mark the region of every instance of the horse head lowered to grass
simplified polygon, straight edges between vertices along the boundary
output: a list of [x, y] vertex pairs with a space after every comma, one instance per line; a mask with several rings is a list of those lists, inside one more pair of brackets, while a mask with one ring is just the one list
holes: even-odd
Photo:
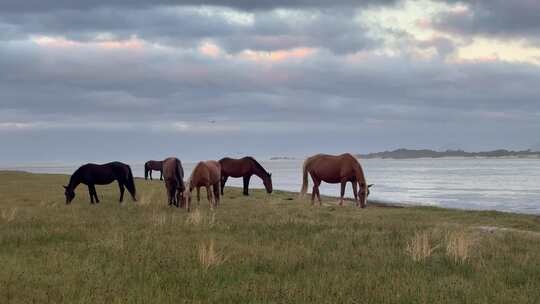
[[342, 205], [347, 181], [352, 183], [356, 205], [363, 208], [366, 207], [368, 197], [370, 192], [369, 189], [372, 185], [367, 184], [362, 167], [356, 158], [350, 154], [346, 153], [341, 155], [333, 156], [335, 155], [318, 154], [310, 157], [305, 160], [303, 164], [303, 182], [300, 195], [303, 197], [307, 191], [308, 183], [308, 174], [310, 175], [314, 183], [311, 200], [313, 205], [316, 196], [321, 206], [321, 201], [319, 187], [322, 181], [329, 183], [341, 183], [340, 205]]
[[184, 207], [184, 195], [185, 187], [183, 179], [184, 177], [184, 172], [181, 161], [178, 158], [172, 157], [163, 160], [163, 175], [165, 182], [165, 186], [167, 190], [168, 200], [169, 206], [173, 205], [177, 207]]
[[243, 194], [248, 195], [249, 182], [252, 175], [255, 175], [262, 179], [264, 185], [267, 193], [272, 193], [273, 189], [272, 182], [272, 174], [266, 171], [259, 162], [258, 162], [252, 157], [248, 156], [240, 159], [227, 158], [222, 158], [219, 162], [221, 166], [221, 194], [223, 195], [224, 188], [228, 177], [238, 178], [243, 177]]
[[71, 203], [75, 196], [75, 190], [78, 185], [82, 183], [88, 186], [91, 204], [94, 204], [94, 198], [96, 203], [99, 203], [99, 199], [94, 185], [106, 185], [118, 180], [120, 192], [120, 197], [119, 201], [123, 202], [124, 189], [127, 188], [131, 195], [134, 201], [136, 201], [135, 195], [136, 191], [134, 180], [130, 166], [120, 162], [112, 162], [100, 165], [90, 163], [82, 166], [73, 173], [67, 186], [63, 186], [65, 190], [66, 204]]
[[186, 187], [186, 191], [184, 193], [184, 200], [189, 211], [191, 207], [191, 191], [196, 187], [197, 193], [197, 200], [200, 201], [200, 188], [205, 186], [207, 193], [207, 197], [211, 208], [218, 207], [220, 200], [221, 167], [219, 162], [211, 160], [209, 161], [202, 161], [197, 164], [193, 170]]

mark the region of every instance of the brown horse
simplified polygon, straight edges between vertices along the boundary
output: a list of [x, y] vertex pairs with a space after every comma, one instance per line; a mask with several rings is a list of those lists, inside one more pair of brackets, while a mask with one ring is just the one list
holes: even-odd
[[[321, 202], [319, 188], [321, 181], [329, 183], [341, 183], [341, 188], [340, 205], [343, 205], [343, 199], [347, 182], [352, 182], [354, 195], [357, 206], [365, 207], [367, 202], [367, 198], [369, 194], [369, 188], [373, 185], [367, 185], [362, 167], [355, 157], [348, 153], [336, 156], [323, 154], [318, 154], [308, 158], [304, 161], [303, 168], [303, 184], [301, 190], [301, 197], [303, 197], [307, 191], [308, 183], [308, 172], [314, 183], [311, 200], [313, 205], [316, 195], [321, 206]], [[357, 192], [357, 183], [361, 189]]]
[[119, 162], [112, 162], [103, 165], [93, 164], [87, 164], [80, 167], [73, 173], [67, 186], [64, 186], [65, 190], [66, 204], [71, 203], [75, 196], [75, 190], [78, 185], [82, 183], [88, 186], [91, 202], [91, 204], [94, 204], [94, 197], [97, 204], [100, 202], [94, 185], [106, 185], [118, 180], [119, 190], [120, 188], [120, 197], [119, 201], [122, 202], [124, 193], [124, 187], [128, 189], [134, 201], [136, 201], [135, 196], [136, 192], [133, 175], [129, 165]]
[[174, 157], [170, 157], [163, 161], [163, 174], [165, 182], [165, 186], [167, 190], [168, 200], [169, 206], [183, 207], [184, 203], [183, 194], [185, 187], [183, 179], [184, 175], [184, 171], [180, 160]]
[[256, 175], [261, 178], [266, 189], [267, 193], [271, 193], [273, 189], [272, 184], [271, 173], [269, 173], [252, 157], [248, 156], [240, 159], [224, 158], [219, 161], [221, 168], [221, 193], [223, 196], [223, 191], [228, 177], [238, 178], [243, 176], [243, 194], [248, 195], [249, 182], [252, 175]]
[[152, 171], [159, 171], [160, 173], [160, 180], [163, 180], [163, 161], [159, 161], [151, 160], [147, 162], [146, 162], [144, 166], [145, 172], [145, 180], [148, 179], [148, 175], [150, 178], [151, 181], [152, 179]]
[[195, 167], [188, 182], [188, 188], [184, 195], [184, 197], [188, 210], [190, 210], [191, 202], [191, 192], [193, 188], [197, 188], [197, 201], [200, 202], [200, 187], [205, 187], [207, 192], [207, 197], [211, 208], [219, 206], [220, 196], [221, 167], [218, 161], [200, 161]]

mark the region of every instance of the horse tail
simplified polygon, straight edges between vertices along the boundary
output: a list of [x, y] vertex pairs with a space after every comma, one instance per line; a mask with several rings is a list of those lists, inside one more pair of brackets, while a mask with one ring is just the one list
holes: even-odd
[[178, 182], [178, 191], [183, 192], [184, 192], [185, 188], [183, 177], [184, 177], [184, 173], [182, 165], [180, 160], [176, 159], [176, 167], [177, 167], [175, 171], [176, 178]]
[[133, 174], [131, 168], [128, 164], [127, 168], [126, 185], [127, 188], [131, 194], [135, 197], [136, 191]]
[[302, 187], [300, 193], [300, 198], [303, 198], [307, 191], [308, 185], [308, 176], [307, 165], [309, 158], [305, 160], [303, 164], [303, 180]]
[[144, 169], [145, 181], [148, 177], [148, 170], [149, 172], [148, 167], [148, 162], [146, 162], [144, 166]]

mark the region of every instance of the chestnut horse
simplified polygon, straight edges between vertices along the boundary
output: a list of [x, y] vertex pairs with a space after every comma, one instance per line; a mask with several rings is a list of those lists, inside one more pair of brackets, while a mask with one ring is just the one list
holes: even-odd
[[211, 208], [219, 206], [220, 196], [221, 167], [219, 162], [211, 160], [212, 161], [200, 161], [195, 167], [188, 182], [188, 186], [184, 194], [185, 203], [189, 212], [191, 205], [191, 192], [193, 188], [197, 188], [197, 201], [200, 202], [200, 188], [205, 186], [207, 193], [207, 197]]
[[[306, 159], [303, 164], [303, 182], [301, 190], [301, 197], [303, 197], [307, 191], [308, 183], [308, 172], [314, 183], [311, 200], [313, 205], [316, 195], [321, 206], [321, 201], [319, 187], [322, 181], [329, 183], [341, 183], [341, 188], [340, 205], [343, 205], [343, 199], [347, 181], [352, 183], [356, 205], [360, 207], [365, 208], [367, 202], [367, 198], [369, 194], [369, 188], [373, 185], [367, 185], [362, 167], [355, 157], [348, 153], [336, 156], [323, 154], [317, 154]], [[357, 183], [360, 189], [357, 193]]]
[[145, 172], [145, 180], [148, 179], [148, 175], [150, 178], [151, 181], [152, 179], [152, 171], [159, 171], [160, 173], [160, 180], [163, 180], [163, 161], [159, 161], [151, 160], [147, 162], [146, 162], [144, 166]]
[[73, 173], [67, 186], [64, 186], [65, 190], [66, 204], [70, 204], [75, 196], [75, 188], [82, 183], [88, 186], [91, 202], [91, 204], [94, 204], [94, 197], [97, 204], [100, 202], [94, 185], [106, 185], [118, 180], [119, 190], [120, 188], [120, 197], [119, 201], [122, 202], [124, 193], [124, 187], [128, 189], [134, 201], [136, 201], [135, 196], [136, 192], [133, 175], [129, 165], [119, 162], [113, 162], [102, 165], [94, 164], [87, 164], [80, 167]]
[[165, 186], [167, 191], [168, 199], [169, 206], [184, 207], [183, 193], [185, 189], [184, 181], [183, 180], [184, 176], [184, 172], [181, 161], [178, 158], [172, 157], [163, 160], [163, 174], [165, 182]]
[[236, 178], [243, 177], [243, 194], [248, 195], [249, 182], [252, 175], [256, 175], [261, 178], [268, 194], [273, 191], [272, 184], [271, 173], [269, 173], [252, 157], [248, 156], [240, 159], [226, 158], [221, 159], [219, 162], [221, 166], [221, 194], [223, 195], [224, 188], [228, 177], [232, 177]]

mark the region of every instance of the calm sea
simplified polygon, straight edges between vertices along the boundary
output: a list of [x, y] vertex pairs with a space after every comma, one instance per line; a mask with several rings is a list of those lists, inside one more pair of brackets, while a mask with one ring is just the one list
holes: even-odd
[[[372, 189], [370, 198], [383, 201], [408, 204], [429, 205], [454, 208], [509, 211], [527, 213], [540, 214], [540, 159], [431, 159], [401, 160], [375, 159], [362, 161], [368, 182], [376, 185]], [[260, 161], [273, 174], [274, 189], [300, 191], [302, 160], [278, 160], [276, 161]], [[71, 173], [79, 166], [41, 165], [39, 166], [19, 166], [3, 168], [21, 170], [38, 173]], [[337, 196], [339, 192], [339, 185], [322, 184], [321, 194]], [[143, 164], [131, 164], [136, 176], [143, 176]], [[256, 177], [252, 177], [251, 187], [262, 188], [262, 182]], [[242, 186], [242, 179], [229, 179], [228, 185]], [[191, 170], [194, 163], [184, 163], [187, 175]], [[352, 197], [351, 185], [347, 185], [347, 196]], [[159, 173], [155, 173], [154, 177], [159, 177]]]

